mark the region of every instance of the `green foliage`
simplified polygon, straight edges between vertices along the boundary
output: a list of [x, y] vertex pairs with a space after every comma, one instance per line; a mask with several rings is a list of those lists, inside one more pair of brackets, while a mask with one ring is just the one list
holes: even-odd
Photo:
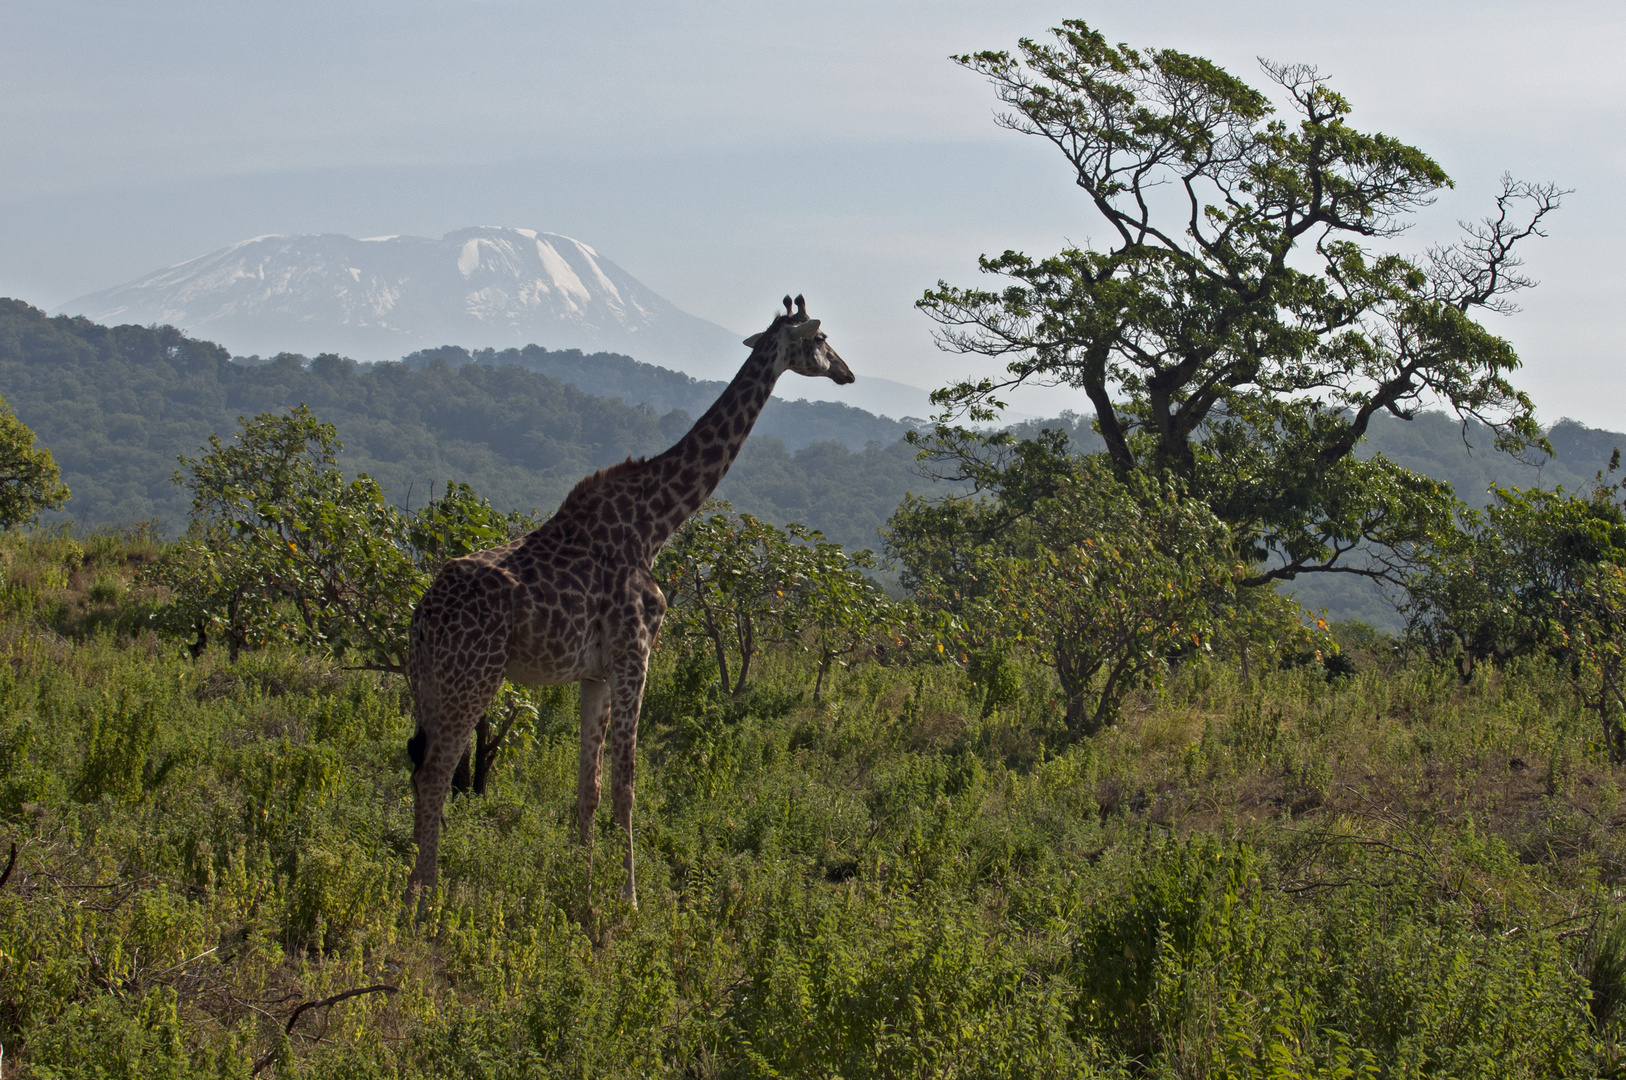
[[845, 552], [840, 545], [825, 541], [819, 532], [792, 525], [788, 530], [803, 542], [792, 586], [790, 627], [817, 658], [817, 669], [812, 696], [815, 702], [821, 699], [822, 689], [833, 664], [847, 665], [849, 658], [887, 633], [900, 614], [895, 605], [865, 572], [876, 568], [871, 551]]
[[1484, 511], [1464, 510], [1458, 529], [1441, 533], [1435, 542], [1420, 553], [1420, 568], [1409, 585], [1409, 636], [1435, 655], [1454, 659], [1465, 678], [1477, 662], [1497, 662], [1548, 651], [1565, 654], [1582, 618], [1609, 616], [1601, 607], [1588, 616], [1587, 596], [1608, 587], [1609, 576], [1602, 568], [1626, 564], [1626, 522], [1616, 485], [1604, 485], [1600, 480], [1588, 498], [1579, 498], [1557, 491], [1495, 489], [1496, 502]]
[[20, 524], [35, 521], [42, 510], [60, 509], [70, 494], [68, 487], [60, 482], [59, 469], [49, 450], [34, 447], [35, 434], [18, 419], [4, 400], [0, 398], [0, 529], [9, 530]]
[[842, 896], [791, 888], [775, 894], [745, 960], [745, 981], [736, 994], [731, 1026], [741, 1058], [739, 1075], [872, 1077], [969, 1075], [991, 1077], [1076, 1076], [1094, 1074], [1090, 1053], [1067, 1036], [1070, 993], [1060, 978], [1035, 978], [1030, 953], [997, 942], [975, 907], [928, 888], [920, 897], [860, 888]]
[[[17, 866], [0, 891], [0, 1035], [9, 1069], [40, 1076], [243, 1076], [268, 1055], [279, 1074], [325, 1077], [536, 1076], [1588, 1076], [1620, 1062], [1618, 890], [1626, 884], [1621, 766], [1608, 762], [1582, 685], [1539, 657], [1469, 681], [1425, 661], [1329, 683], [1313, 670], [1261, 666], [1245, 685], [1229, 665], [1195, 654], [1107, 730], [1074, 743], [1059, 720], [1056, 676], [1021, 653], [985, 661], [970, 681], [954, 664], [831, 666], [820, 707], [805, 700], [819, 661], [802, 638], [763, 648], [740, 698], [714, 696], [712, 658], [663, 647], [651, 672], [636, 830], [643, 893], [637, 913], [619, 906], [604, 874], [585, 895], [586, 857], [572, 842], [578, 746], [569, 702], [531, 699], [483, 799], [453, 800], [442, 850], [444, 889], [420, 924], [400, 904], [411, 857], [411, 783], [399, 748], [412, 723], [400, 677], [338, 669], [325, 651], [282, 646], [189, 658], [181, 641], [72, 622], [41, 628], [34, 606], [73, 611], [100, 577], [121, 583], [119, 607], [142, 610], [125, 576], [144, 539], [11, 534], [0, 546], [35, 600], [0, 617], [0, 850], [18, 841]], [[380, 983], [400, 988], [308, 1010], [284, 1033], [297, 1004]]]
[[[816, 531], [794, 523], [781, 530], [748, 514], [735, 514], [727, 502], [713, 502], [687, 521], [656, 560], [656, 576], [670, 600], [663, 636], [682, 645], [702, 639], [711, 645], [720, 684], [736, 696], [744, 691], [753, 659], [765, 644], [804, 640], [819, 659], [813, 694], [818, 699], [831, 664], [853, 654], [883, 631], [893, 605], [862, 572], [875, 566], [869, 550], [849, 554]], [[730, 660], [737, 662], [731, 681]]]
[[[656, 562], [656, 578], [669, 599], [664, 634], [681, 642], [702, 638], [711, 645], [721, 687], [737, 695], [744, 689], [752, 662], [762, 644], [784, 634], [790, 604], [785, 591], [793, 586], [797, 551], [791, 535], [748, 514], [735, 515], [726, 503], [713, 503], [689, 519], [661, 552]], [[730, 677], [730, 658], [737, 658], [734, 677]]]
[[987, 471], [980, 479], [996, 488], [995, 500], [906, 503], [892, 519], [887, 550], [904, 565], [904, 581], [928, 604], [959, 612], [968, 635], [967, 649], [983, 653], [1000, 642], [1032, 647], [1056, 672], [1066, 699], [1066, 723], [1076, 737], [1087, 735], [1115, 721], [1126, 693], [1157, 682], [1168, 656], [1207, 647], [1234, 586], [1228, 529], [1200, 503], [1137, 479], [1121, 482], [1104, 456], [1077, 458], [1051, 452], [1041, 441], [1017, 444], [1015, 461], [1002, 472]]
[[405, 541], [419, 568], [432, 576], [446, 561], [505, 543], [531, 530], [537, 524], [533, 518], [518, 511], [499, 513], [467, 483], [452, 481], [447, 483], [442, 495], [408, 516], [405, 523]]
[[1105, 228], [1103, 245], [1038, 259], [1013, 251], [980, 260], [982, 269], [1011, 282], [998, 292], [939, 284], [918, 305], [941, 324], [945, 347], [1005, 360], [1006, 374], [951, 386], [934, 397], [947, 411], [932, 450], [951, 459], [960, 448], [948, 418], [962, 412], [985, 422], [999, 413], [1001, 391], [1018, 384], [1066, 382], [1087, 392], [1106, 451], [1120, 474], [1172, 475], [1236, 529], [1255, 584], [1328, 568], [1373, 572], [1350, 552], [1404, 546], [1423, 538], [1451, 512], [1450, 491], [1381, 459], [1358, 461], [1352, 455], [1376, 416], [1409, 416], [1431, 400], [1490, 425], [1501, 450], [1549, 449], [1528, 399], [1507, 380], [1519, 361], [1511, 346], [1470, 317], [1477, 310], [1510, 311], [1508, 295], [1532, 284], [1517, 272], [1516, 246], [1540, 231], [1562, 195], [1555, 186], [1504, 181], [1493, 216], [1469, 228], [1462, 242], [1415, 260], [1374, 247], [1451, 181], [1436, 163], [1416, 147], [1349, 127], [1350, 106], [1311, 66], [1263, 64], [1287, 115], [1279, 119], [1270, 97], [1206, 60], [1172, 50], [1115, 48], [1082, 21], [1068, 20], [1044, 43], [1023, 39], [1016, 54], [986, 51], [955, 60], [989, 79], [1008, 111], [1000, 122], [1057, 146]]
[[[267, 414], [242, 422], [244, 430], [232, 446], [212, 434], [207, 454], [184, 462], [189, 476], [175, 476], [193, 492], [194, 527], [162, 581], [176, 592], [176, 616], [204, 636], [218, 634], [236, 651], [278, 640], [295, 641], [386, 670], [404, 671], [408, 620], [427, 579], [403, 545], [405, 522], [374, 481], [364, 475], [347, 482], [336, 460], [340, 447], [335, 430], [302, 406], [282, 416]], [[425, 524], [425, 535], [438, 540], [449, 525], [470, 523], [441, 513]]]
[[[419, 351], [402, 358], [402, 364], [417, 371], [440, 360], [453, 368], [472, 363], [490, 368], [519, 367], [570, 384], [593, 396], [649, 406], [662, 417], [662, 430], [686, 430], [688, 417], [700, 417], [721, 394], [727, 382], [695, 379], [679, 371], [651, 365], [614, 353], [584, 354], [576, 349], [552, 350], [529, 344], [522, 348], [468, 350], [454, 345]], [[872, 442], [890, 445], [900, 440], [909, 427], [904, 422], [876, 416], [844, 404], [830, 401], [770, 399], [753, 430], [769, 435], [793, 449], [833, 442], [857, 450]]]
[[[1346, 662], [1338, 661], [1343, 644], [1324, 618], [1311, 615], [1299, 603], [1269, 587], [1237, 589], [1233, 601], [1217, 613], [1212, 647], [1214, 654], [1238, 661], [1245, 679], [1253, 667], [1284, 667], [1320, 660], [1328, 671], [1346, 666]], [[1357, 638], [1363, 647], [1375, 639], [1357, 634]]]

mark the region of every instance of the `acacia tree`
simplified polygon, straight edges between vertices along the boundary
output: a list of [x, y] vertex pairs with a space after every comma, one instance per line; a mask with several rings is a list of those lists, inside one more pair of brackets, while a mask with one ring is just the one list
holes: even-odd
[[1065, 721], [1074, 739], [1113, 723], [1128, 691], [1158, 681], [1168, 656], [1207, 646], [1226, 615], [1238, 567], [1230, 557], [1231, 539], [1227, 527], [1201, 502], [1135, 474], [1122, 482], [1103, 456], [1067, 457], [1036, 441], [1023, 447], [1024, 457], [1005, 470], [1004, 483], [988, 498], [934, 504], [908, 499], [888, 523], [888, 552], [902, 564], [904, 583], [928, 603], [956, 613], [969, 658], [998, 641], [1030, 649], [1057, 674], [1065, 702]]
[[833, 663], [846, 666], [846, 658], [856, 653], [889, 626], [896, 605], [864, 574], [875, 567], [874, 555], [867, 550], [848, 553], [838, 544], [825, 541], [816, 529], [806, 534], [790, 620], [819, 660], [812, 698], [815, 703], [821, 700], [823, 684]]
[[[703, 638], [711, 645], [721, 685], [734, 696], [743, 692], [759, 645], [775, 634], [788, 637], [786, 618], [802, 566], [802, 550], [794, 541], [807, 533], [800, 525], [781, 530], [748, 514], [735, 514], [727, 502], [715, 501], [687, 521], [658, 556], [655, 572], [671, 603], [664, 623], [667, 637]], [[731, 679], [730, 656], [739, 657]]]
[[60, 482], [59, 469], [48, 449], [34, 447], [34, 432], [19, 420], [4, 401], [0, 398], [0, 531], [35, 520], [42, 510], [59, 509], [70, 495], [68, 487]]
[[1171, 474], [1231, 524], [1252, 570], [1241, 584], [1257, 585], [1318, 570], [1396, 579], [1393, 565], [1347, 557], [1356, 549], [1403, 550], [1448, 520], [1452, 492], [1381, 458], [1357, 462], [1351, 452], [1380, 412], [1406, 418], [1434, 402], [1490, 425], [1501, 450], [1548, 449], [1529, 400], [1506, 379], [1520, 364], [1511, 346], [1475, 321], [1475, 313], [1511, 311], [1510, 295], [1530, 286], [1514, 248], [1541, 229], [1563, 193], [1553, 186], [1504, 180], [1491, 217], [1469, 226], [1460, 242], [1412, 259], [1377, 246], [1451, 181], [1437, 163], [1414, 146], [1348, 126], [1349, 105], [1311, 66], [1263, 64], [1289, 117], [1278, 116], [1270, 97], [1204, 59], [1174, 51], [1113, 47], [1082, 21], [1067, 21], [1048, 44], [1022, 39], [1017, 53], [982, 52], [954, 59], [988, 78], [1006, 106], [1001, 125], [1044, 139], [1061, 151], [1105, 232], [1105, 243], [1040, 259], [1013, 251], [980, 260], [983, 271], [1009, 280], [998, 292], [939, 284], [918, 305], [941, 325], [939, 342], [949, 350], [1004, 359], [1005, 374], [952, 385], [933, 396], [946, 411], [927, 451], [955, 464], [982, 446], [953, 420], [990, 420], [1004, 407], [999, 394], [1022, 383], [1083, 388], [1117, 473]]

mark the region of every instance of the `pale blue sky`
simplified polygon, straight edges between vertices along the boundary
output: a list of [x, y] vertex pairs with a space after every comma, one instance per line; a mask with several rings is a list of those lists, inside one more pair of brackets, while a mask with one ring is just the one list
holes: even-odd
[[[1067, 17], [1084, 17], [1114, 40], [1198, 52], [1253, 80], [1256, 56], [1318, 64], [1355, 103], [1355, 124], [1395, 134], [1434, 154], [1458, 182], [1407, 242], [1437, 239], [1487, 206], [1501, 171], [1577, 189], [1528, 260], [1541, 284], [1516, 317], [1493, 324], [1520, 347], [1541, 413], [1626, 430], [1626, 372], [1622, 358], [1626, 167], [1626, 5], [1603, 3], [1002, 2], [729, 4], [436, 2], [92, 2], [58, 0], [0, 6], [0, 293], [48, 306], [263, 232], [440, 233], [477, 223], [561, 231], [587, 242], [684, 308], [745, 333], [759, 328], [784, 290], [803, 291], [856, 371], [932, 387], [971, 364], [936, 352], [913, 300], [938, 278], [971, 284], [978, 253], [1012, 247], [1045, 254], [1096, 229], [1059, 160], [1034, 141], [994, 128], [988, 87], [944, 59], [950, 52], [1006, 47]], [[1042, 412], [1068, 402], [1052, 394], [1023, 407]]]

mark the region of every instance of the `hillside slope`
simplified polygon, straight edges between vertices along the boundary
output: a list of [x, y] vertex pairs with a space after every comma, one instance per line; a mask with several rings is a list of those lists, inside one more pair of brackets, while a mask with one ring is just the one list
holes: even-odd
[[[518, 367], [564, 381], [587, 393], [650, 407], [662, 415], [675, 409], [699, 417], [721, 393], [728, 383], [718, 380], [698, 380], [680, 371], [641, 362], [617, 353], [584, 354], [579, 350], [549, 350], [533, 344], [522, 348], [469, 350], [454, 345], [419, 351], [403, 357], [401, 362], [415, 371], [440, 360], [455, 369], [469, 363], [491, 368]], [[756, 433], [778, 436], [794, 451], [817, 441], [838, 441], [857, 451], [873, 441], [891, 443], [903, 437], [911, 425], [830, 399], [843, 391], [886, 380], [869, 380], [860, 375], [854, 387], [836, 387], [826, 380], [783, 378], [756, 428]], [[807, 392], [818, 393], [820, 401], [803, 400], [795, 396]], [[742, 363], [747, 350], [735, 349]]]
[[[691, 414], [592, 395], [558, 379], [512, 366], [430, 364], [416, 371], [398, 363], [364, 367], [328, 354], [308, 363], [288, 355], [254, 366], [233, 363], [224, 349], [166, 327], [100, 326], [82, 318], [52, 317], [17, 300], [0, 300], [0, 393], [56, 457], [73, 494], [64, 515], [86, 526], [157, 517], [170, 533], [184, 528], [189, 507], [185, 491], [170, 482], [178, 456], [195, 456], [210, 434], [236, 431], [238, 417], [305, 403], [339, 429], [348, 469], [373, 474], [400, 503], [420, 502], [449, 479], [465, 481], [503, 507], [550, 509], [583, 474], [627, 457], [658, 453], [689, 428]], [[927, 484], [912, 471], [913, 451], [895, 439], [888, 446], [872, 440], [855, 453], [831, 435], [857, 432], [877, 418], [829, 403], [773, 402], [718, 495], [774, 521], [807, 520], [849, 547], [876, 547], [876, 529], [908, 490]], [[772, 433], [782, 417], [784, 430], [824, 436], [791, 449]]]

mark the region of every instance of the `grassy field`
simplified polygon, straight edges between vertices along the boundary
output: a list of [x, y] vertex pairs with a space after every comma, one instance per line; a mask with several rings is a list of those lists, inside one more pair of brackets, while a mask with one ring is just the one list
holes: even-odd
[[147, 628], [155, 599], [135, 582], [159, 547], [143, 535], [6, 537], [0, 648], [0, 858], [16, 843], [15, 863], [0, 889], [0, 1071], [10, 1077], [523, 1077], [1620, 1076], [1626, 977], [1621, 772], [1607, 765], [1592, 721], [1557, 672], [1533, 664], [1460, 683], [1451, 670], [1364, 650], [1355, 676], [1328, 682], [1318, 667], [1254, 675], [1197, 662], [1130, 706], [1120, 727], [1068, 746], [1049, 673], [1025, 668], [1016, 703], [984, 713], [982, 694], [953, 663], [845, 670], [815, 707], [806, 656], [770, 653], [741, 699], [720, 696], [702, 664], [663, 652], [645, 705], [636, 825], [641, 907], [622, 905], [617, 860], [601, 856], [588, 896], [585, 853], [571, 841], [576, 761], [574, 695], [540, 695], [537, 722], [498, 762], [488, 794], [449, 804], [440, 896], [420, 924], [400, 904], [412, 854], [407, 699], [401, 682], [292, 652], [191, 655]]

